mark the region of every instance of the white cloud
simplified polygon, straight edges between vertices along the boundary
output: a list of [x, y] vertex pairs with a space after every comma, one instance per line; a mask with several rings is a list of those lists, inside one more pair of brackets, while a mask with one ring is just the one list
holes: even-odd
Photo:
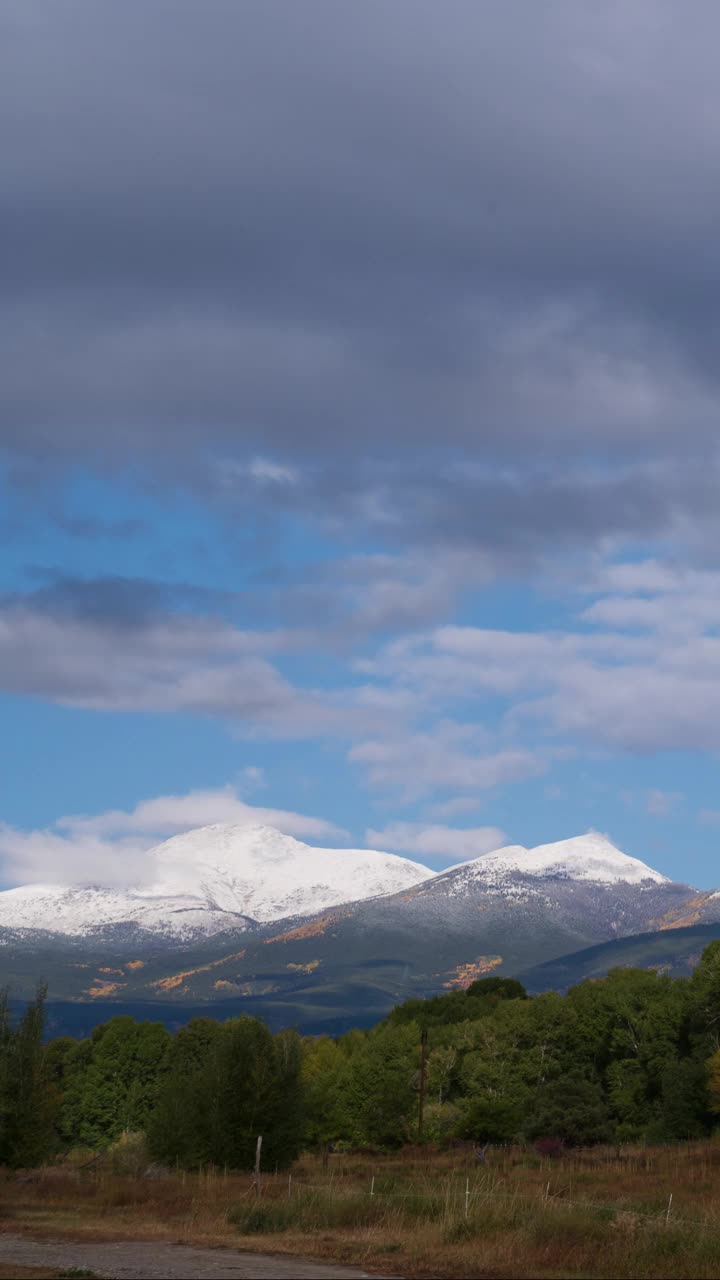
[[240, 776], [245, 788], [253, 790], [262, 788], [266, 786], [267, 782], [264, 769], [260, 766], [249, 765], [242, 770]]
[[645, 796], [646, 811], [652, 816], [663, 818], [669, 816], [682, 801], [682, 793], [665, 791], [660, 789], [649, 789]]
[[214, 475], [219, 488], [227, 493], [241, 492], [246, 488], [249, 481], [258, 486], [294, 486], [299, 483], [300, 475], [296, 468], [274, 462], [258, 455], [248, 463], [239, 461], [233, 457], [228, 457], [217, 463], [214, 469]]
[[[575, 628], [523, 632], [451, 624], [407, 633], [356, 660], [342, 650], [341, 635], [350, 641], [356, 622], [361, 635], [399, 623], [412, 627], [427, 613], [450, 611], [461, 582], [486, 578], [488, 566], [459, 553], [439, 560], [376, 555], [351, 557], [341, 562], [348, 575], [337, 612], [321, 641], [320, 630], [245, 631], [222, 619], [150, 610], [104, 616], [49, 604], [41, 591], [27, 601], [0, 601], [0, 684], [15, 693], [44, 697], [70, 706], [113, 711], [185, 712], [218, 717], [236, 734], [292, 739], [332, 738], [348, 745], [350, 760], [364, 768], [371, 785], [397, 789], [405, 799], [427, 798], [429, 817], [448, 818], [474, 809], [478, 793], [541, 774], [558, 754], [580, 743], [629, 751], [720, 748], [720, 574], [653, 561], [597, 566], [590, 575], [591, 596], [601, 589], [611, 592], [588, 606]], [[307, 688], [282, 672], [282, 654], [329, 644], [339, 669], [346, 658], [345, 679]], [[241, 795], [262, 784], [261, 774], [251, 769], [237, 779]], [[671, 803], [656, 796], [645, 803], [656, 817]]]
[[350, 750], [350, 759], [365, 766], [371, 783], [376, 786], [401, 788], [406, 799], [418, 798], [436, 789], [467, 791], [485, 790], [506, 783], [542, 774], [548, 765], [540, 754], [520, 748], [489, 749], [489, 737], [476, 725], [462, 725], [451, 722], [442, 722], [430, 733], [399, 732], [392, 736], [362, 742]]
[[366, 843], [370, 848], [387, 849], [429, 857], [439, 857], [452, 861], [462, 861], [472, 859], [499, 848], [507, 841], [505, 832], [494, 826], [460, 829], [437, 824], [429, 824], [406, 822], [395, 822], [381, 830], [367, 829], [365, 836]]
[[455, 796], [427, 807], [427, 813], [434, 818], [451, 817], [474, 811], [480, 808], [482, 803], [474, 796]]
[[299, 838], [318, 841], [345, 840], [347, 831], [324, 819], [275, 808], [248, 805], [232, 786], [222, 788], [198, 790], [182, 795], [165, 795], [141, 802], [131, 810], [111, 810], [95, 815], [69, 815], [58, 818], [49, 829], [26, 831], [0, 824], [0, 865], [5, 883], [39, 882], [130, 884], [143, 878], [145, 851], [155, 843], [186, 830], [213, 823], [258, 824], [270, 825]]
[[274, 826], [288, 834], [322, 838], [348, 835], [345, 831], [323, 819], [305, 816], [291, 811], [248, 804], [239, 797], [235, 788], [229, 785], [221, 788], [197, 790], [181, 795], [165, 795], [141, 802], [131, 810], [110, 810], [98, 815], [72, 815], [59, 818], [54, 825], [61, 830], [107, 835], [118, 835], [137, 832], [150, 836], [170, 834], [213, 823], [262, 824]]
[[0, 857], [1, 879], [5, 886], [28, 883], [48, 883], [126, 885], [142, 879], [143, 856], [148, 844], [137, 836], [109, 840], [90, 832], [63, 832], [51, 829], [25, 831], [0, 824]]
[[[541, 734], [568, 748], [581, 739], [594, 745], [632, 751], [717, 749], [720, 745], [720, 636], [712, 619], [720, 617], [716, 602], [702, 595], [709, 585], [707, 575], [699, 575], [692, 602], [677, 593], [649, 599], [617, 597], [617, 607], [628, 608], [636, 622], [643, 615], [649, 624], [642, 634], [627, 634], [621, 630], [581, 631], [510, 632], [461, 626], [442, 627], [428, 633], [403, 638], [385, 647], [371, 664], [375, 678], [419, 694], [428, 708], [465, 708], [469, 701], [494, 696], [506, 700], [499, 731], [503, 741], [522, 744], [503, 747], [503, 751], [539, 755], [528, 746]], [[390, 749], [385, 740], [378, 749], [356, 748], [355, 757], [379, 762]], [[438, 751], [437, 767], [438, 785], [455, 786], [448, 774], [455, 772]], [[372, 780], [381, 780], [378, 767]]]

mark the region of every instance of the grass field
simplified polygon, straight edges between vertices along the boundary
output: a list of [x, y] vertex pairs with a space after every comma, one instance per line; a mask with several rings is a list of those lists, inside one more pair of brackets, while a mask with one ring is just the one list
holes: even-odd
[[490, 1151], [484, 1167], [465, 1149], [439, 1153], [409, 1149], [395, 1156], [333, 1155], [325, 1171], [319, 1159], [305, 1156], [289, 1174], [265, 1174], [259, 1199], [249, 1177], [212, 1169], [196, 1175], [173, 1173], [149, 1177], [131, 1166], [138, 1153], [120, 1152], [79, 1168], [81, 1160], [18, 1176], [4, 1175], [0, 1229], [37, 1235], [99, 1240], [144, 1239], [233, 1246], [246, 1249], [332, 1259], [406, 1277], [720, 1277], [720, 1143], [697, 1143], [665, 1147], [596, 1149], [550, 1159], [516, 1148]]

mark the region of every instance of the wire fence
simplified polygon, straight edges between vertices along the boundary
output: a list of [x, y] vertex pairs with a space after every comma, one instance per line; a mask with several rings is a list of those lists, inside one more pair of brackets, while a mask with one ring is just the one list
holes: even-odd
[[[265, 1189], [273, 1188], [273, 1201], [279, 1192], [290, 1200], [297, 1200], [307, 1193], [347, 1202], [368, 1199], [389, 1204], [413, 1201], [416, 1205], [426, 1203], [429, 1216], [438, 1216], [438, 1211], [460, 1208], [460, 1216], [469, 1217], [498, 1204], [542, 1208], [552, 1211], [567, 1209], [653, 1223], [660, 1225], [697, 1229], [707, 1235], [720, 1236], [720, 1218], [686, 1216], [674, 1209], [674, 1197], [671, 1193], [665, 1205], [651, 1209], [605, 1200], [576, 1199], [562, 1188], [553, 1190], [551, 1180], [535, 1190], [522, 1190], [506, 1186], [487, 1175], [478, 1180], [468, 1177], [459, 1185], [439, 1185], [415, 1184], [400, 1190], [385, 1188], [383, 1176], [371, 1176], [367, 1185], [342, 1185], [351, 1179], [340, 1177], [319, 1183], [305, 1181], [303, 1177], [291, 1174], [285, 1177], [277, 1172], [262, 1174], [257, 1183], [254, 1178], [242, 1192], [235, 1191], [235, 1199], [264, 1196]], [[220, 1180], [227, 1181], [228, 1171], [210, 1165], [199, 1172], [200, 1180], [212, 1185]], [[78, 1171], [95, 1173], [96, 1156], [78, 1167]]]
[[368, 1188], [358, 1187], [351, 1190], [340, 1189], [332, 1183], [310, 1183], [294, 1179], [290, 1176], [288, 1180], [288, 1199], [308, 1191], [319, 1192], [334, 1200], [339, 1199], [350, 1201], [367, 1197], [381, 1201], [427, 1201], [435, 1206], [457, 1200], [466, 1217], [494, 1203], [535, 1205], [548, 1209], [571, 1208], [603, 1214], [641, 1219], [667, 1226], [696, 1227], [706, 1232], [720, 1235], [720, 1222], [710, 1222], [706, 1219], [682, 1216], [673, 1211], [673, 1193], [670, 1194], [667, 1205], [655, 1210], [637, 1208], [608, 1201], [579, 1200], [551, 1190], [550, 1182], [541, 1192], [505, 1191], [493, 1186], [472, 1186], [468, 1178], [464, 1187], [429, 1190], [425, 1187], [401, 1191], [387, 1190], [377, 1186], [373, 1177]]

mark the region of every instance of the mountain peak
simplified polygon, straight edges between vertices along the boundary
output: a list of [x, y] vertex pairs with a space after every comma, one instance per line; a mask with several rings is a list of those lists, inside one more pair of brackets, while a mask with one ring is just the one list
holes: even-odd
[[170, 863], [196, 864], [229, 860], [233, 861], [248, 856], [266, 858], [292, 858], [309, 847], [298, 840], [266, 824], [252, 824], [214, 823], [182, 832], [151, 848], [146, 855], [148, 861], [164, 865]]
[[586, 834], [528, 849], [521, 846], [509, 846], [472, 860], [473, 875], [478, 879], [496, 883], [509, 875], [516, 874], [541, 878], [556, 877], [600, 883], [617, 883], [640, 884], [644, 882], [669, 883], [667, 878], [640, 860], [625, 854], [612, 843], [607, 835], [591, 830]]
[[571, 878], [590, 880], [598, 882], [623, 882], [637, 884], [647, 880], [656, 883], [669, 883], [669, 878], [661, 874], [639, 859], [626, 854], [615, 845], [607, 835], [591, 830], [585, 834], [554, 843], [537, 846], [529, 851], [529, 859], [538, 869], [537, 874], [563, 874], [564, 869]]
[[239, 929], [289, 916], [308, 915], [336, 905], [406, 890], [434, 874], [428, 868], [397, 855], [366, 850], [314, 848], [265, 824], [245, 825], [217, 823], [183, 832], [147, 851], [143, 884], [124, 890], [57, 885], [27, 886], [0, 892], [0, 926], [37, 929], [80, 936], [101, 925], [134, 923], [147, 929], [173, 935], [209, 934], [226, 929]]
[[190, 894], [207, 899], [224, 911], [239, 911], [260, 921], [313, 912], [348, 901], [358, 900], [408, 888], [433, 874], [427, 867], [399, 856], [370, 850], [334, 849], [310, 846], [267, 825], [216, 824], [180, 834], [147, 852], [148, 865], [154, 865], [158, 881], [151, 891], [178, 894]]

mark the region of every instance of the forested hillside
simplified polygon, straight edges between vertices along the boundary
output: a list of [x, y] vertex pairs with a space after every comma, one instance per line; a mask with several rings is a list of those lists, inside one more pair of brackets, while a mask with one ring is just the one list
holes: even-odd
[[[236, 1168], [251, 1167], [257, 1135], [262, 1134], [264, 1159], [273, 1167], [289, 1165], [302, 1149], [332, 1144], [390, 1149], [418, 1139], [438, 1144], [459, 1138], [484, 1143], [542, 1139], [572, 1145], [643, 1139], [660, 1141], [708, 1135], [720, 1110], [720, 942], [713, 942], [691, 977], [675, 979], [652, 971], [616, 969], [604, 980], [583, 982], [563, 996], [550, 992], [530, 999], [519, 982], [499, 977], [481, 979], [465, 990], [400, 1005], [373, 1030], [301, 1039], [293, 1030], [273, 1034], [257, 1019], [244, 1017], [223, 1022], [197, 1017], [173, 1036], [161, 1024], [118, 1017], [96, 1028], [89, 1038], [43, 1041], [43, 991], [15, 1024], [4, 1007], [0, 1029], [0, 1161], [15, 1166], [38, 1164], [73, 1147], [104, 1148], [129, 1132], [141, 1132], [155, 1161], [193, 1169], [211, 1163]], [[424, 1122], [419, 1134], [419, 1099], [424, 1078]]]

